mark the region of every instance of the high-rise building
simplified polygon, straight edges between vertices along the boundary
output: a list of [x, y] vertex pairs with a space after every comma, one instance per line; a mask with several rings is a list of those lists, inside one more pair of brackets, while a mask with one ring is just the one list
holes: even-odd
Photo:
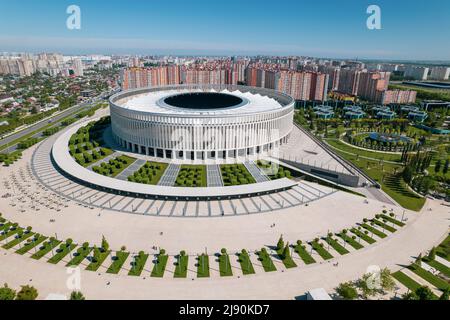
[[391, 104], [408, 104], [415, 103], [416, 99], [417, 93], [416, 91], [408, 90], [387, 90], [383, 91], [377, 91], [376, 97], [374, 102], [384, 105]]
[[358, 86], [357, 95], [366, 100], [371, 101], [375, 101], [377, 96], [377, 91], [386, 91], [388, 88], [390, 73], [388, 72], [362, 72], [359, 76], [359, 81]]
[[342, 93], [353, 95], [358, 95], [358, 90], [360, 78], [362, 71], [353, 69], [341, 69], [340, 72], [338, 87], [338, 91]]
[[304, 101], [310, 101], [314, 100], [319, 101], [324, 101], [327, 99], [328, 89], [328, 75], [320, 73], [314, 72], [288, 71], [281, 71], [277, 83], [276, 89], [284, 93], [291, 95], [294, 99]]
[[410, 78], [416, 80], [427, 80], [429, 69], [428, 67], [408, 66], [406, 68], [405, 66], [404, 77], [406, 78]]
[[128, 68], [121, 70], [120, 81], [124, 90], [130, 89], [150, 87], [181, 84], [180, 70], [179, 66], [175, 65], [166, 66], [147, 68]]
[[429, 78], [433, 80], [448, 80], [450, 75], [450, 67], [433, 67], [431, 70], [430, 76]]
[[84, 75], [84, 69], [83, 64], [81, 60], [82, 59], [73, 59], [73, 67], [74, 75], [78, 77], [78, 76], [80, 77]]

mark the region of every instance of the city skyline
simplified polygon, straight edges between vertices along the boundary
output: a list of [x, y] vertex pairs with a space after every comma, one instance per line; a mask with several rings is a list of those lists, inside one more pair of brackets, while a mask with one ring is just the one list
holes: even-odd
[[[115, 5], [116, 1], [108, 2], [107, 6], [98, 3], [61, 1], [57, 4], [49, 2], [37, 4], [27, 0], [19, 4], [8, 2], [2, 3], [3, 13], [0, 23], [1, 30], [8, 30], [0, 33], [1, 51], [57, 51], [66, 54], [96, 53], [115, 54], [230, 55], [253, 55], [260, 54], [317, 56], [322, 57], [397, 60], [449, 60], [450, 44], [442, 41], [440, 35], [450, 28], [445, 22], [445, 14], [450, 8], [450, 4], [436, 1], [422, 3], [378, 1], [374, 3], [353, 0], [338, 4], [328, 1], [313, 4], [290, 1], [278, 3], [279, 13], [266, 9], [264, 2], [248, 1], [244, 3], [228, 2], [226, 6], [202, 1], [187, 4], [176, 1], [169, 4], [136, 2], [126, 7]], [[368, 30], [365, 24], [369, 15], [365, 12], [370, 4], [380, 5], [381, 11], [382, 30]], [[81, 9], [81, 30], [70, 30], [66, 29], [67, 7], [76, 3]]]

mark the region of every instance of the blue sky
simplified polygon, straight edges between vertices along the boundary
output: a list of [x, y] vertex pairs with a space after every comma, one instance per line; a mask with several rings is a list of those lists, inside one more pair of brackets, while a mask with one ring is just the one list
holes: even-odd
[[[446, 0], [314, 0], [239, 0], [218, 1], [194, 0], [145, 0], [110, 1], [96, 0], [38, 0], [0, 0], [0, 51], [57, 51], [69, 54], [90, 53], [175, 54], [250, 54], [307, 55], [324, 57], [437, 60], [450, 60], [450, 1]], [[382, 13], [382, 30], [370, 30], [366, 29], [367, 7], [371, 4], [379, 5]], [[67, 30], [66, 25], [66, 9], [71, 3], [81, 7], [81, 30]]]

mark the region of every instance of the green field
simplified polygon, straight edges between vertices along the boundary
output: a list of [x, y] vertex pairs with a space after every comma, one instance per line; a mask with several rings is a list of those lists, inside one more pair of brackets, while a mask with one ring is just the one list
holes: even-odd
[[333, 256], [325, 249], [324, 248], [321, 244], [315, 241], [312, 241], [310, 244], [313, 248], [324, 260], [328, 260], [333, 258]]
[[144, 268], [146, 262], [149, 256], [149, 254], [145, 254], [144, 252], [140, 252], [139, 254], [133, 257], [133, 261], [131, 263], [131, 267], [129, 272], [128, 275], [133, 276], [140, 276]]
[[297, 244], [295, 247], [295, 251], [303, 261], [306, 265], [311, 264], [316, 262], [314, 258], [308, 253], [305, 246], [301, 244], [297, 243]]
[[137, 171], [128, 177], [128, 181], [139, 183], [154, 185], [158, 184], [161, 177], [164, 173], [168, 165], [167, 163], [151, 162], [147, 162]]
[[179, 254], [177, 257], [177, 261], [175, 267], [174, 277], [177, 278], [185, 278], [187, 277], [187, 273], [188, 267], [189, 256]]
[[271, 272], [276, 271], [276, 268], [270, 256], [267, 252], [265, 248], [264, 248], [260, 251], [256, 252], [259, 258], [258, 259], [261, 263], [266, 273], [267, 272]]
[[244, 275], [253, 274], [255, 273], [255, 271], [250, 259], [248, 252], [246, 250], [242, 250], [241, 252], [237, 254], [238, 256], [238, 262], [240, 263], [242, 271]]
[[197, 277], [200, 278], [205, 278], [210, 276], [209, 265], [209, 256], [205, 254], [203, 254], [197, 257]]
[[113, 255], [112, 261], [113, 261], [109, 268], [108, 268], [106, 272], [112, 274], [118, 274], [124, 264], [130, 253], [128, 252], [121, 251], [117, 251], [115, 255], [114, 257]]
[[67, 243], [62, 243], [58, 249], [56, 250], [56, 254], [51, 258], [48, 261], [49, 263], [56, 264], [58, 263], [68, 255], [71, 251], [75, 249], [76, 245], [77, 244], [72, 244], [68, 245]]
[[349, 251], [340, 244], [337, 240], [332, 238], [333, 237], [324, 237], [323, 239], [332, 247], [336, 250], [339, 254], [344, 255], [349, 253]]
[[179, 187], [207, 187], [207, 177], [206, 166], [202, 165], [182, 165], [178, 174], [175, 185]]
[[[392, 164], [381, 160], [395, 159], [400, 157], [400, 155], [388, 155], [380, 153], [362, 150], [348, 146], [337, 140], [326, 140], [330, 145], [335, 146], [340, 150], [334, 149], [340, 156], [356, 165], [360, 169], [381, 185], [382, 190], [385, 192], [403, 207], [415, 211], [419, 211], [423, 206], [425, 202], [425, 198], [419, 196], [409, 190], [400, 173], [402, 172], [403, 168], [401, 164]], [[362, 155], [376, 158], [379, 160], [369, 160], [362, 157]], [[345, 152], [350, 152], [354, 154], [353, 156]]]

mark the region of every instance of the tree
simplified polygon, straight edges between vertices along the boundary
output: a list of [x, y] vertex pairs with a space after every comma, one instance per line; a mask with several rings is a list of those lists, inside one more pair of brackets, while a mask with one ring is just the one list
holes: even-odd
[[447, 301], [449, 298], [450, 292], [450, 288], [448, 287], [443, 291], [442, 295], [439, 298], [439, 300], [442, 300]]
[[435, 296], [429, 287], [425, 286], [421, 286], [415, 290], [415, 294], [416, 294], [419, 300], [434, 300], [435, 298]]
[[434, 170], [436, 174], [440, 172], [442, 164], [441, 160], [440, 159], [436, 161], [435, 165]]
[[277, 246], [277, 250], [279, 250], [283, 248], [284, 248], [284, 241], [282, 235], [281, 235], [278, 241]]
[[414, 264], [419, 267], [421, 267], [422, 258], [422, 254], [420, 253], [418, 257], [416, 259]]
[[83, 294], [79, 291], [73, 291], [70, 296], [70, 300], [85, 300], [85, 298]]
[[17, 294], [16, 300], [36, 300], [36, 299], [38, 296], [38, 292], [34, 287], [27, 285], [23, 286], [21, 286], [21, 289]]
[[16, 291], [8, 287], [8, 286], [5, 282], [4, 287], [0, 288], [0, 301], [9, 300], [14, 300], [14, 299], [16, 296]]
[[411, 182], [413, 174], [412, 170], [408, 164], [404, 169], [402, 173], [403, 180], [408, 184]]
[[373, 278], [375, 274], [369, 273], [363, 275], [361, 279], [358, 280], [356, 285], [361, 291], [364, 298], [367, 299], [367, 297], [376, 295], [379, 292], [379, 288], [374, 286], [372, 278]]
[[449, 161], [450, 163], [449, 159], [446, 159], [445, 163], [444, 164], [443, 171], [442, 171], [445, 176], [448, 172], [449, 168]]
[[109, 244], [104, 236], [102, 236], [102, 241], [101, 246], [104, 251], [108, 251], [109, 249]]
[[288, 241], [283, 251], [282, 256], [284, 259], [292, 257], [290, 256], [290, 252], [289, 243]]
[[341, 283], [336, 289], [337, 294], [346, 300], [353, 300], [357, 298], [358, 296], [357, 290], [356, 289], [354, 285], [350, 282], [345, 282], [347, 283]]
[[403, 300], [419, 300], [419, 297], [417, 295], [414, 291], [410, 291], [410, 292], [403, 294], [402, 297]]
[[428, 256], [427, 257], [430, 261], [435, 260], [436, 250], [436, 249], [434, 246], [429, 252]]
[[381, 286], [383, 290], [389, 292], [395, 289], [395, 282], [389, 269], [387, 268], [385, 268], [381, 270], [380, 276], [381, 282]]

